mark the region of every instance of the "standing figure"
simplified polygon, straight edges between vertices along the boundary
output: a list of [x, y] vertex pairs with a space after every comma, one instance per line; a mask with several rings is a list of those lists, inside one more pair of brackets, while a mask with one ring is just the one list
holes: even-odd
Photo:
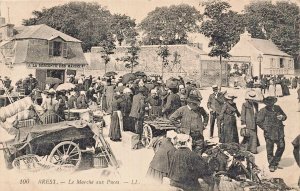
[[186, 88], [185, 90], [184, 85], [179, 85], [179, 90], [178, 94], [180, 98], [181, 102], [181, 106], [183, 106], [187, 104], [187, 102], [186, 102], [188, 95], [187, 97]]
[[235, 104], [233, 100], [237, 97], [227, 93], [226, 93], [224, 97], [225, 99], [225, 103], [222, 108], [220, 115], [221, 123], [221, 131], [220, 142], [223, 143], [239, 143], [239, 139], [236, 121], [236, 116], [240, 118], [240, 114], [237, 108], [236, 103]]
[[249, 151], [254, 154], [257, 154], [257, 148], [259, 144], [257, 133], [256, 115], [258, 111], [258, 104], [256, 100], [258, 96], [254, 90], [253, 90], [246, 92], [246, 96], [245, 98], [246, 102], [242, 104], [241, 115], [241, 124], [246, 126], [247, 130], [249, 133], [249, 135], [245, 136], [241, 144], [245, 144], [248, 151]]
[[299, 85], [297, 92], [298, 97], [297, 95], [298, 102], [298, 112], [300, 112], [300, 87]]
[[185, 191], [201, 191], [200, 185], [198, 179], [200, 178], [204, 180], [212, 189], [213, 183], [212, 179], [213, 171], [209, 167], [205, 160], [198, 154], [190, 150], [189, 145], [190, 139], [188, 135], [184, 134], [177, 134], [178, 149], [173, 154], [169, 170], [170, 185], [184, 190]]
[[176, 145], [177, 133], [173, 130], [169, 131], [167, 131], [166, 137], [162, 138], [160, 145], [156, 151], [154, 156], [151, 162], [150, 163], [149, 168], [147, 172], [147, 176], [160, 183], [164, 182], [163, 181], [163, 177], [168, 177], [168, 174], [170, 170], [170, 165], [172, 158], [171, 158], [176, 150], [175, 145]]
[[214, 138], [213, 137], [215, 122], [217, 123], [218, 133], [219, 138], [220, 136], [220, 126], [221, 128], [220, 113], [222, 108], [224, 104], [224, 94], [220, 92], [217, 85], [212, 85], [213, 93], [209, 96], [207, 104], [207, 108], [209, 109], [210, 113], [210, 138]]
[[[59, 106], [58, 103], [58, 102], [55, 98], [56, 93], [54, 89], [50, 89], [48, 93], [48, 97], [45, 101], [41, 106], [44, 108], [45, 112], [44, 116], [55, 116]], [[58, 122], [53, 120], [57, 120], [57, 118], [55, 117], [51, 118], [53, 119], [52, 122]]]
[[276, 96], [276, 89], [274, 80], [272, 79], [271, 81], [270, 79], [270, 83], [268, 92], [268, 96]]
[[161, 117], [162, 115], [162, 109], [161, 104], [162, 106], [162, 101], [158, 95], [156, 89], [152, 89], [151, 91], [151, 95], [146, 99], [146, 102], [149, 106], [149, 116], [152, 117]]
[[123, 93], [122, 97], [123, 101], [120, 104], [121, 110], [123, 117], [123, 127], [124, 131], [128, 131], [135, 132], [134, 127], [134, 125], [132, 117], [129, 116], [130, 114], [132, 103], [132, 93], [131, 89], [127, 88], [126, 87], [123, 91]]
[[146, 91], [146, 88], [144, 87], [139, 87], [138, 94], [134, 95], [130, 114], [129, 116], [133, 118], [134, 119], [135, 127], [135, 134], [136, 132], [139, 136], [139, 141], [136, 148], [140, 147], [143, 130], [143, 125], [145, 113], [145, 97], [144, 95]]
[[29, 74], [29, 78], [27, 78], [25, 89], [25, 95], [29, 95], [32, 91], [32, 90], [36, 88], [38, 84], [38, 80], [37, 82], [36, 78], [34, 78], [32, 74]]
[[102, 100], [104, 100], [102, 101], [106, 103], [103, 103], [103, 106], [106, 106], [103, 108], [107, 113], [111, 113], [112, 109], [111, 105], [113, 100], [114, 94], [114, 86], [112, 84], [111, 79], [107, 79], [107, 83], [105, 87], [104, 88], [103, 96], [104, 96]]
[[178, 88], [173, 87], [169, 89], [170, 93], [167, 97], [166, 103], [163, 107], [162, 112], [165, 116], [168, 119], [172, 113], [174, 113], [177, 109], [181, 107], [181, 101], [179, 95], [177, 94], [178, 90]]
[[118, 110], [119, 112], [121, 108], [120, 104], [122, 101], [121, 97], [119, 93], [115, 93], [114, 98], [112, 104], [111, 122], [110, 124], [109, 135], [108, 135], [112, 141], [121, 141], [121, 131], [122, 121], [119, 116], [118, 114]]
[[208, 121], [208, 115], [206, 111], [205, 111], [203, 107], [200, 107], [201, 101], [198, 97], [194, 95], [190, 95], [188, 99], [187, 100], [187, 105], [181, 107], [174, 112], [170, 117], [170, 121], [177, 127], [179, 132], [182, 133], [186, 134], [192, 137], [192, 145], [193, 151], [198, 152], [196, 153], [202, 154], [204, 144], [204, 140], [203, 131], [207, 125]]
[[[278, 167], [279, 162], [285, 149], [284, 131], [284, 127], [283, 123], [287, 118], [286, 114], [283, 111], [280, 106], [276, 105], [275, 104], [278, 98], [274, 97], [269, 97], [271, 96], [264, 98], [263, 102], [266, 106], [259, 111], [257, 115], [257, 123], [260, 128], [264, 131], [264, 136], [266, 143], [267, 157], [269, 165], [269, 171], [274, 172]], [[275, 154], [274, 156], [274, 147], [275, 143], [277, 147]]]

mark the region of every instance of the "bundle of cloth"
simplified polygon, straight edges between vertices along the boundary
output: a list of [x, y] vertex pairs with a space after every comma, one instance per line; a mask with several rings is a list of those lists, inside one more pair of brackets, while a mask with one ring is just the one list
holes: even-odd
[[1, 127], [5, 129], [9, 134], [14, 134], [13, 128], [17, 126], [17, 122], [21, 120], [31, 119], [35, 117], [36, 113], [41, 116], [44, 112], [43, 108], [41, 106], [34, 104], [30, 97], [26, 97], [13, 103], [5, 107], [0, 108], [0, 123]]

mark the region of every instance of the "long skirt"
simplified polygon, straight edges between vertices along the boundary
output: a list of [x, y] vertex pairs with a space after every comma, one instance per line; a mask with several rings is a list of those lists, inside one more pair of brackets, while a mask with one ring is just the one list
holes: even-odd
[[148, 172], [147, 170], [147, 175], [145, 175], [149, 178], [151, 178], [151, 180], [161, 183], [163, 182], [163, 177], [167, 177], [167, 173], [162, 172], [152, 168], [153, 167], [149, 167]]
[[283, 95], [283, 93], [282, 88], [280, 84], [277, 84], [276, 87], [276, 96], [278, 97], [282, 97]]
[[119, 141], [121, 138], [121, 132], [120, 123], [118, 115], [119, 114], [115, 111], [114, 111], [111, 116], [111, 122], [109, 131], [109, 135], [108, 135], [112, 141]]
[[242, 145], [243, 143], [246, 147], [247, 151], [249, 151], [254, 154], [258, 153], [257, 152], [257, 147], [260, 146], [259, 139], [258, 141], [257, 131], [255, 130], [249, 129], [250, 136], [248, 137], [244, 137], [244, 138], [241, 143]]
[[221, 133], [220, 142], [223, 143], [239, 143], [238, 130], [237, 132], [236, 117], [234, 116], [225, 114], [224, 117], [224, 123], [222, 127], [221, 128]]
[[269, 88], [268, 92], [268, 96], [272, 96], [276, 97], [276, 89], [274, 85], [270, 85]]

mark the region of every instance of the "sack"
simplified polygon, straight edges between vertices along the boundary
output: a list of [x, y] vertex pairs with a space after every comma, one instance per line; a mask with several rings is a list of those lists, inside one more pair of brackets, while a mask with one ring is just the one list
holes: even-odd
[[242, 128], [241, 128], [240, 132], [240, 136], [245, 137], [250, 137], [250, 130], [248, 128], [244, 127]]

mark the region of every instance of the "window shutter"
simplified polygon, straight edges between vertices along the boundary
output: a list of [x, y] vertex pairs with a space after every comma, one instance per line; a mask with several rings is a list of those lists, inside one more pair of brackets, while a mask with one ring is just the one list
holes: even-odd
[[49, 41], [49, 55], [52, 56], [53, 56], [53, 42], [51, 41]]
[[66, 42], [64, 42], [63, 45], [63, 57], [65, 57], [65, 59], [68, 55], [68, 46]]

